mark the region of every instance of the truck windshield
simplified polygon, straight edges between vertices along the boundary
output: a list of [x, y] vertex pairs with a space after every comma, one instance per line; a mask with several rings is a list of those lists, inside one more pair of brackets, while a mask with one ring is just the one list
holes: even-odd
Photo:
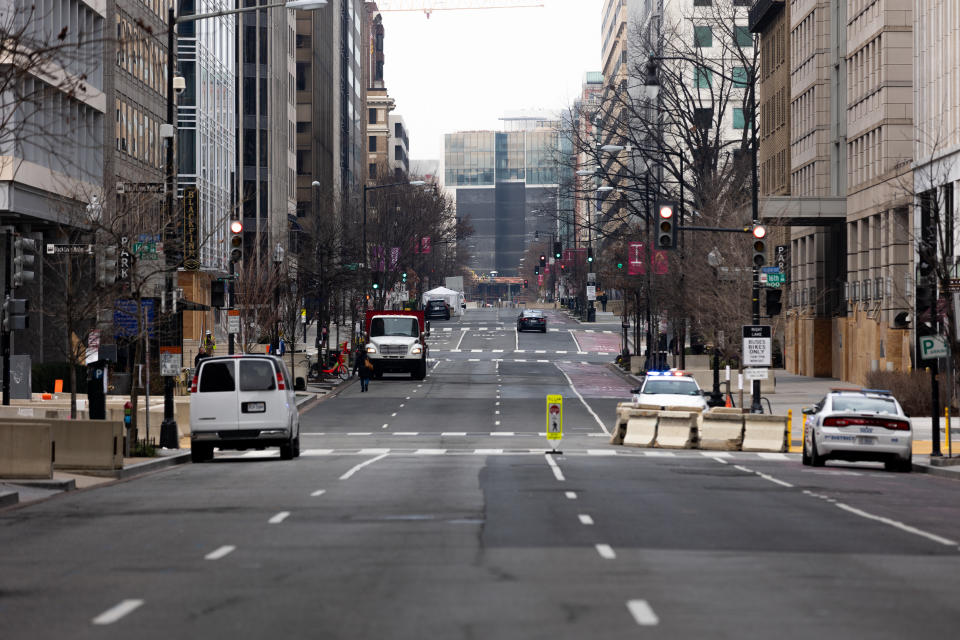
[[419, 323], [416, 318], [404, 317], [377, 317], [372, 320], [370, 334], [371, 337], [390, 336], [419, 337]]

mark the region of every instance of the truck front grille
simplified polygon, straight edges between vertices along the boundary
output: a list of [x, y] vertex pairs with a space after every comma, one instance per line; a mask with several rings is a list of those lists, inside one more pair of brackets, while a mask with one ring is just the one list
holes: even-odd
[[380, 350], [381, 354], [385, 356], [402, 356], [407, 354], [407, 345], [383, 345]]

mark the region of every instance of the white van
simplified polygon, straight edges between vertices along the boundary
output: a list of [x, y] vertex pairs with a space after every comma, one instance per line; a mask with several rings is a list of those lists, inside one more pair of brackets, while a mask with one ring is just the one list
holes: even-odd
[[268, 355], [237, 355], [203, 358], [192, 380], [190, 417], [191, 435], [191, 458], [194, 463], [212, 459], [214, 446], [223, 449], [262, 449], [279, 445], [281, 459], [289, 460], [300, 454], [300, 424], [291, 377], [281, 359]]

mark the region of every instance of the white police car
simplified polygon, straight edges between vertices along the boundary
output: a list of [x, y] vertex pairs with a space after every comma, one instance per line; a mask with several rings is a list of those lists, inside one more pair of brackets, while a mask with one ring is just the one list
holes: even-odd
[[683, 371], [675, 370], [667, 371], [648, 371], [641, 387], [633, 390], [633, 402], [644, 405], [657, 406], [662, 409], [679, 408], [706, 411], [708, 406], [702, 391], [694, 377]]
[[829, 459], [852, 461], [882, 461], [887, 470], [909, 472], [912, 467], [912, 423], [890, 391], [866, 389], [833, 389], [814, 406], [804, 409], [805, 425], [802, 461], [804, 465], [821, 466]]

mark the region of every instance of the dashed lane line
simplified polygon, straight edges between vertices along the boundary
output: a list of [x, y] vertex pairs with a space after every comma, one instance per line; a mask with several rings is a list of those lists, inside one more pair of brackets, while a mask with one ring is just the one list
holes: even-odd
[[554, 475], [558, 481], [565, 481], [565, 478], [562, 473], [558, 465], [551, 454], [545, 454], [545, 458], [552, 471]]
[[278, 524], [283, 522], [291, 513], [287, 511], [283, 511], [276, 514], [268, 520], [268, 524]]
[[121, 619], [144, 604], [144, 600], [140, 599], [127, 599], [123, 601], [92, 619], [93, 624], [100, 625], [109, 625]]
[[596, 544], [595, 547], [600, 556], [605, 559], [616, 559], [616, 554], [610, 545], [606, 544]]
[[639, 599], [627, 601], [626, 605], [631, 615], [639, 626], [655, 626], [659, 624], [659, 619], [647, 601]]
[[320, 489], [310, 493], [311, 497], [317, 497], [321, 496], [326, 493], [326, 489]]
[[230, 545], [224, 545], [213, 551], [204, 556], [206, 560], [217, 560], [222, 558], [234, 551], [236, 548], [236, 546]]
[[580, 523], [586, 526], [591, 526], [595, 524], [591, 516], [586, 514], [579, 514], [578, 517]]

